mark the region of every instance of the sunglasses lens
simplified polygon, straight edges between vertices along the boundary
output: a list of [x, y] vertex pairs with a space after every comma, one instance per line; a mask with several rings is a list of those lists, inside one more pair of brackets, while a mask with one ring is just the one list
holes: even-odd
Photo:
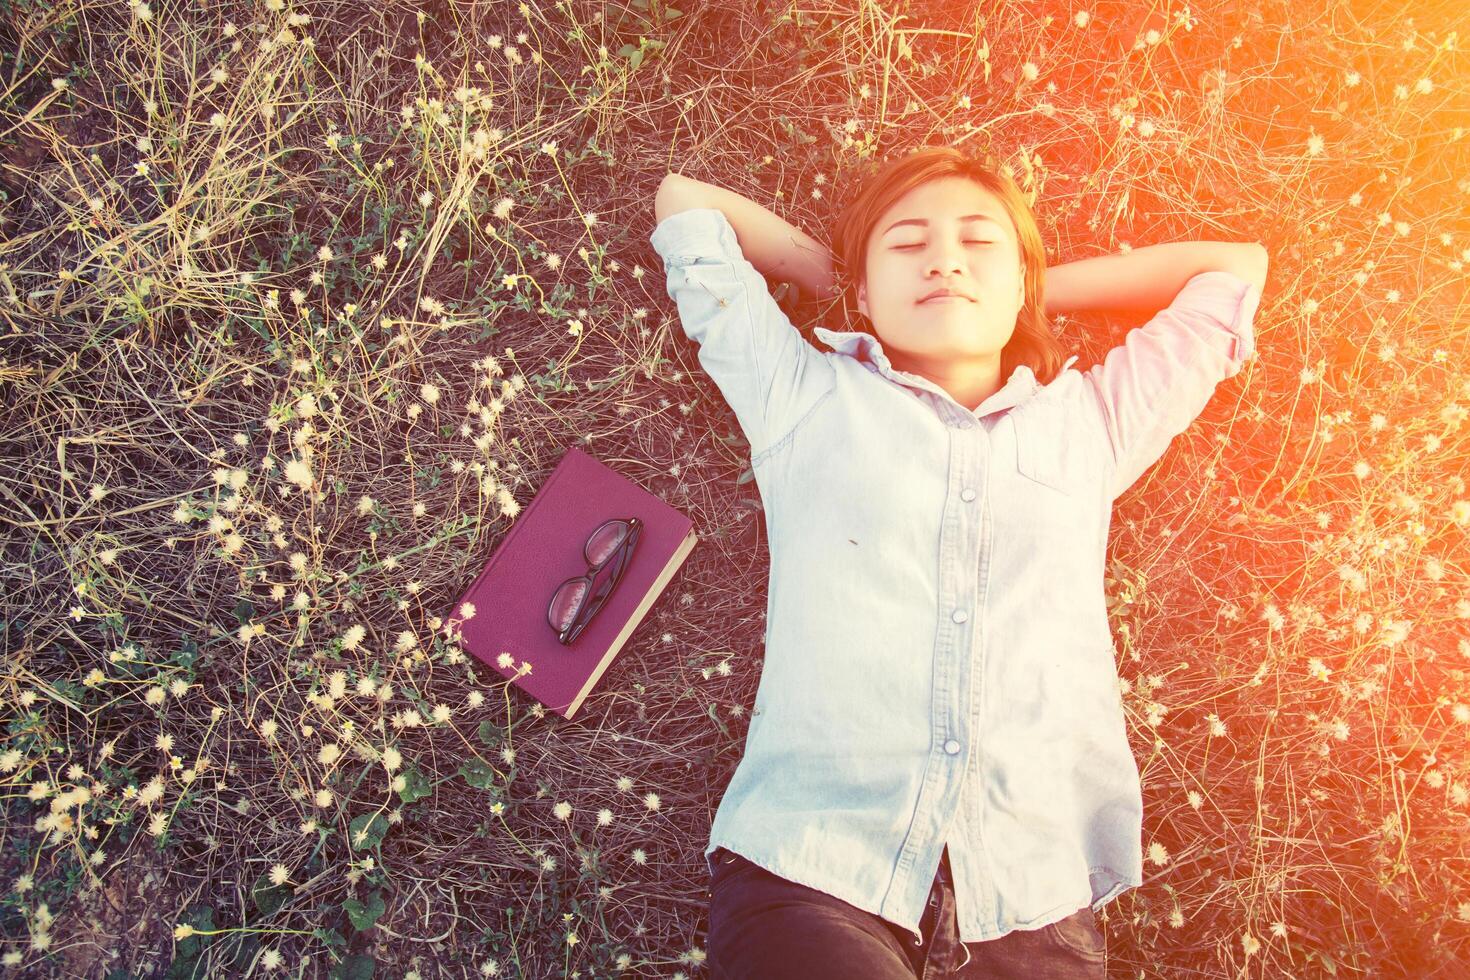
[[595, 606], [599, 608], [621, 576], [622, 572], [628, 561], [629, 553], [625, 551], [620, 553], [605, 578], [601, 580], [592, 599]]
[[563, 583], [554, 596], [547, 617], [553, 629], [563, 633], [578, 621], [583, 627], [598, 613], [620, 578], [631, 557], [630, 537], [634, 532], [635, 522], [617, 520], [606, 522], [595, 530], [584, 546], [584, 554], [589, 566], [588, 574]]
[[599, 566], [607, 560], [622, 543], [628, 532], [629, 526], [625, 521], [608, 522], [598, 529], [587, 542], [585, 549], [585, 557], [590, 565]]
[[555, 594], [549, 613], [549, 619], [553, 628], [559, 632], [567, 628], [574, 620], [587, 594], [589, 584], [584, 578], [565, 583]]

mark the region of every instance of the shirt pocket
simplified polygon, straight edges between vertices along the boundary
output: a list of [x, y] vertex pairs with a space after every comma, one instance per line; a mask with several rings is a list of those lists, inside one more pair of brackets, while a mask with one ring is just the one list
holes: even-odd
[[718, 885], [723, 885], [735, 878], [762, 869], [757, 865], [740, 855], [720, 847], [712, 854], [711, 891]]
[[1018, 472], [1030, 480], [1070, 496], [1082, 494], [1089, 474], [1081, 438], [1070, 423], [1063, 405], [1057, 402], [1034, 402], [1014, 418]]

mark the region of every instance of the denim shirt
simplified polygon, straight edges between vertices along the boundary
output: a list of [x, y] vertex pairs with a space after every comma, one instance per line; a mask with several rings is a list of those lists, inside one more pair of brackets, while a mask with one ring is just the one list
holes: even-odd
[[1253, 353], [1258, 287], [1228, 272], [1211, 270], [1191, 277], [1172, 302], [1085, 372], [1067, 367], [1046, 386], [1024, 365], [972, 412], [926, 378], [893, 369], [876, 337], [816, 327], [825, 351], [806, 341], [776, 304], [722, 211], [700, 207], [669, 215], [651, 233], [685, 332], [749, 440], [767, 524], [770, 556], [764, 662], [741, 758], [715, 815], [705, 859], [722, 846], [786, 879], [826, 893], [919, 935], [920, 919], [946, 845], [953, 873], [961, 941], [975, 942], [1048, 925], [1088, 905], [1095, 910], [1142, 881], [1142, 785], [1126, 732], [1104, 589], [1105, 554], [1113, 502], [1192, 424], [1221, 380], [1234, 376]]

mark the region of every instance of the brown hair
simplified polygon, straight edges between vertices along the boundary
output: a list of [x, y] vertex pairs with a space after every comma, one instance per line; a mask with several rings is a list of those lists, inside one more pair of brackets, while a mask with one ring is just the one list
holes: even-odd
[[1000, 199], [1015, 227], [1024, 267], [1024, 300], [1011, 338], [1002, 350], [1001, 379], [1008, 379], [1017, 365], [1028, 365], [1043, 385], [1059, 375], [1065, 354], [1053, 334], [1044, 304], [1044, 278], [1046, 258], [1039, 230], [1026, 195], [1016, 186], [1007, 167], [995, 165], [992, 157], [977, 159], [952, 146], [929, 146], [889, 161], [868, 177], [837, 220], [833, 240], [833, 250], [843, 288], [843, 306], [859, 331], [875, 335], [871, 325], [856, 310], [856, 289], [865, 276], [867, 243], [880, 216], [912, 189], [930, 181], [948, 177], [969, 178]]

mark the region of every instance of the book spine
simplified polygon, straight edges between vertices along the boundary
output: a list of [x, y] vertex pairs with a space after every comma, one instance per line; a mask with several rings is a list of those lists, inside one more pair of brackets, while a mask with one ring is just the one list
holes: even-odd
[[674, 575], [684, 563], [699, 539], [691, 521], [678, 547], [673, 551], [665, 565], [647, 589], [637, 605], [594, 669], [574, 696], [564, 711], [560, 712], [567, 720], [571, 720], [633, 633], [646, 617], [652, 606], [664, 594]]

